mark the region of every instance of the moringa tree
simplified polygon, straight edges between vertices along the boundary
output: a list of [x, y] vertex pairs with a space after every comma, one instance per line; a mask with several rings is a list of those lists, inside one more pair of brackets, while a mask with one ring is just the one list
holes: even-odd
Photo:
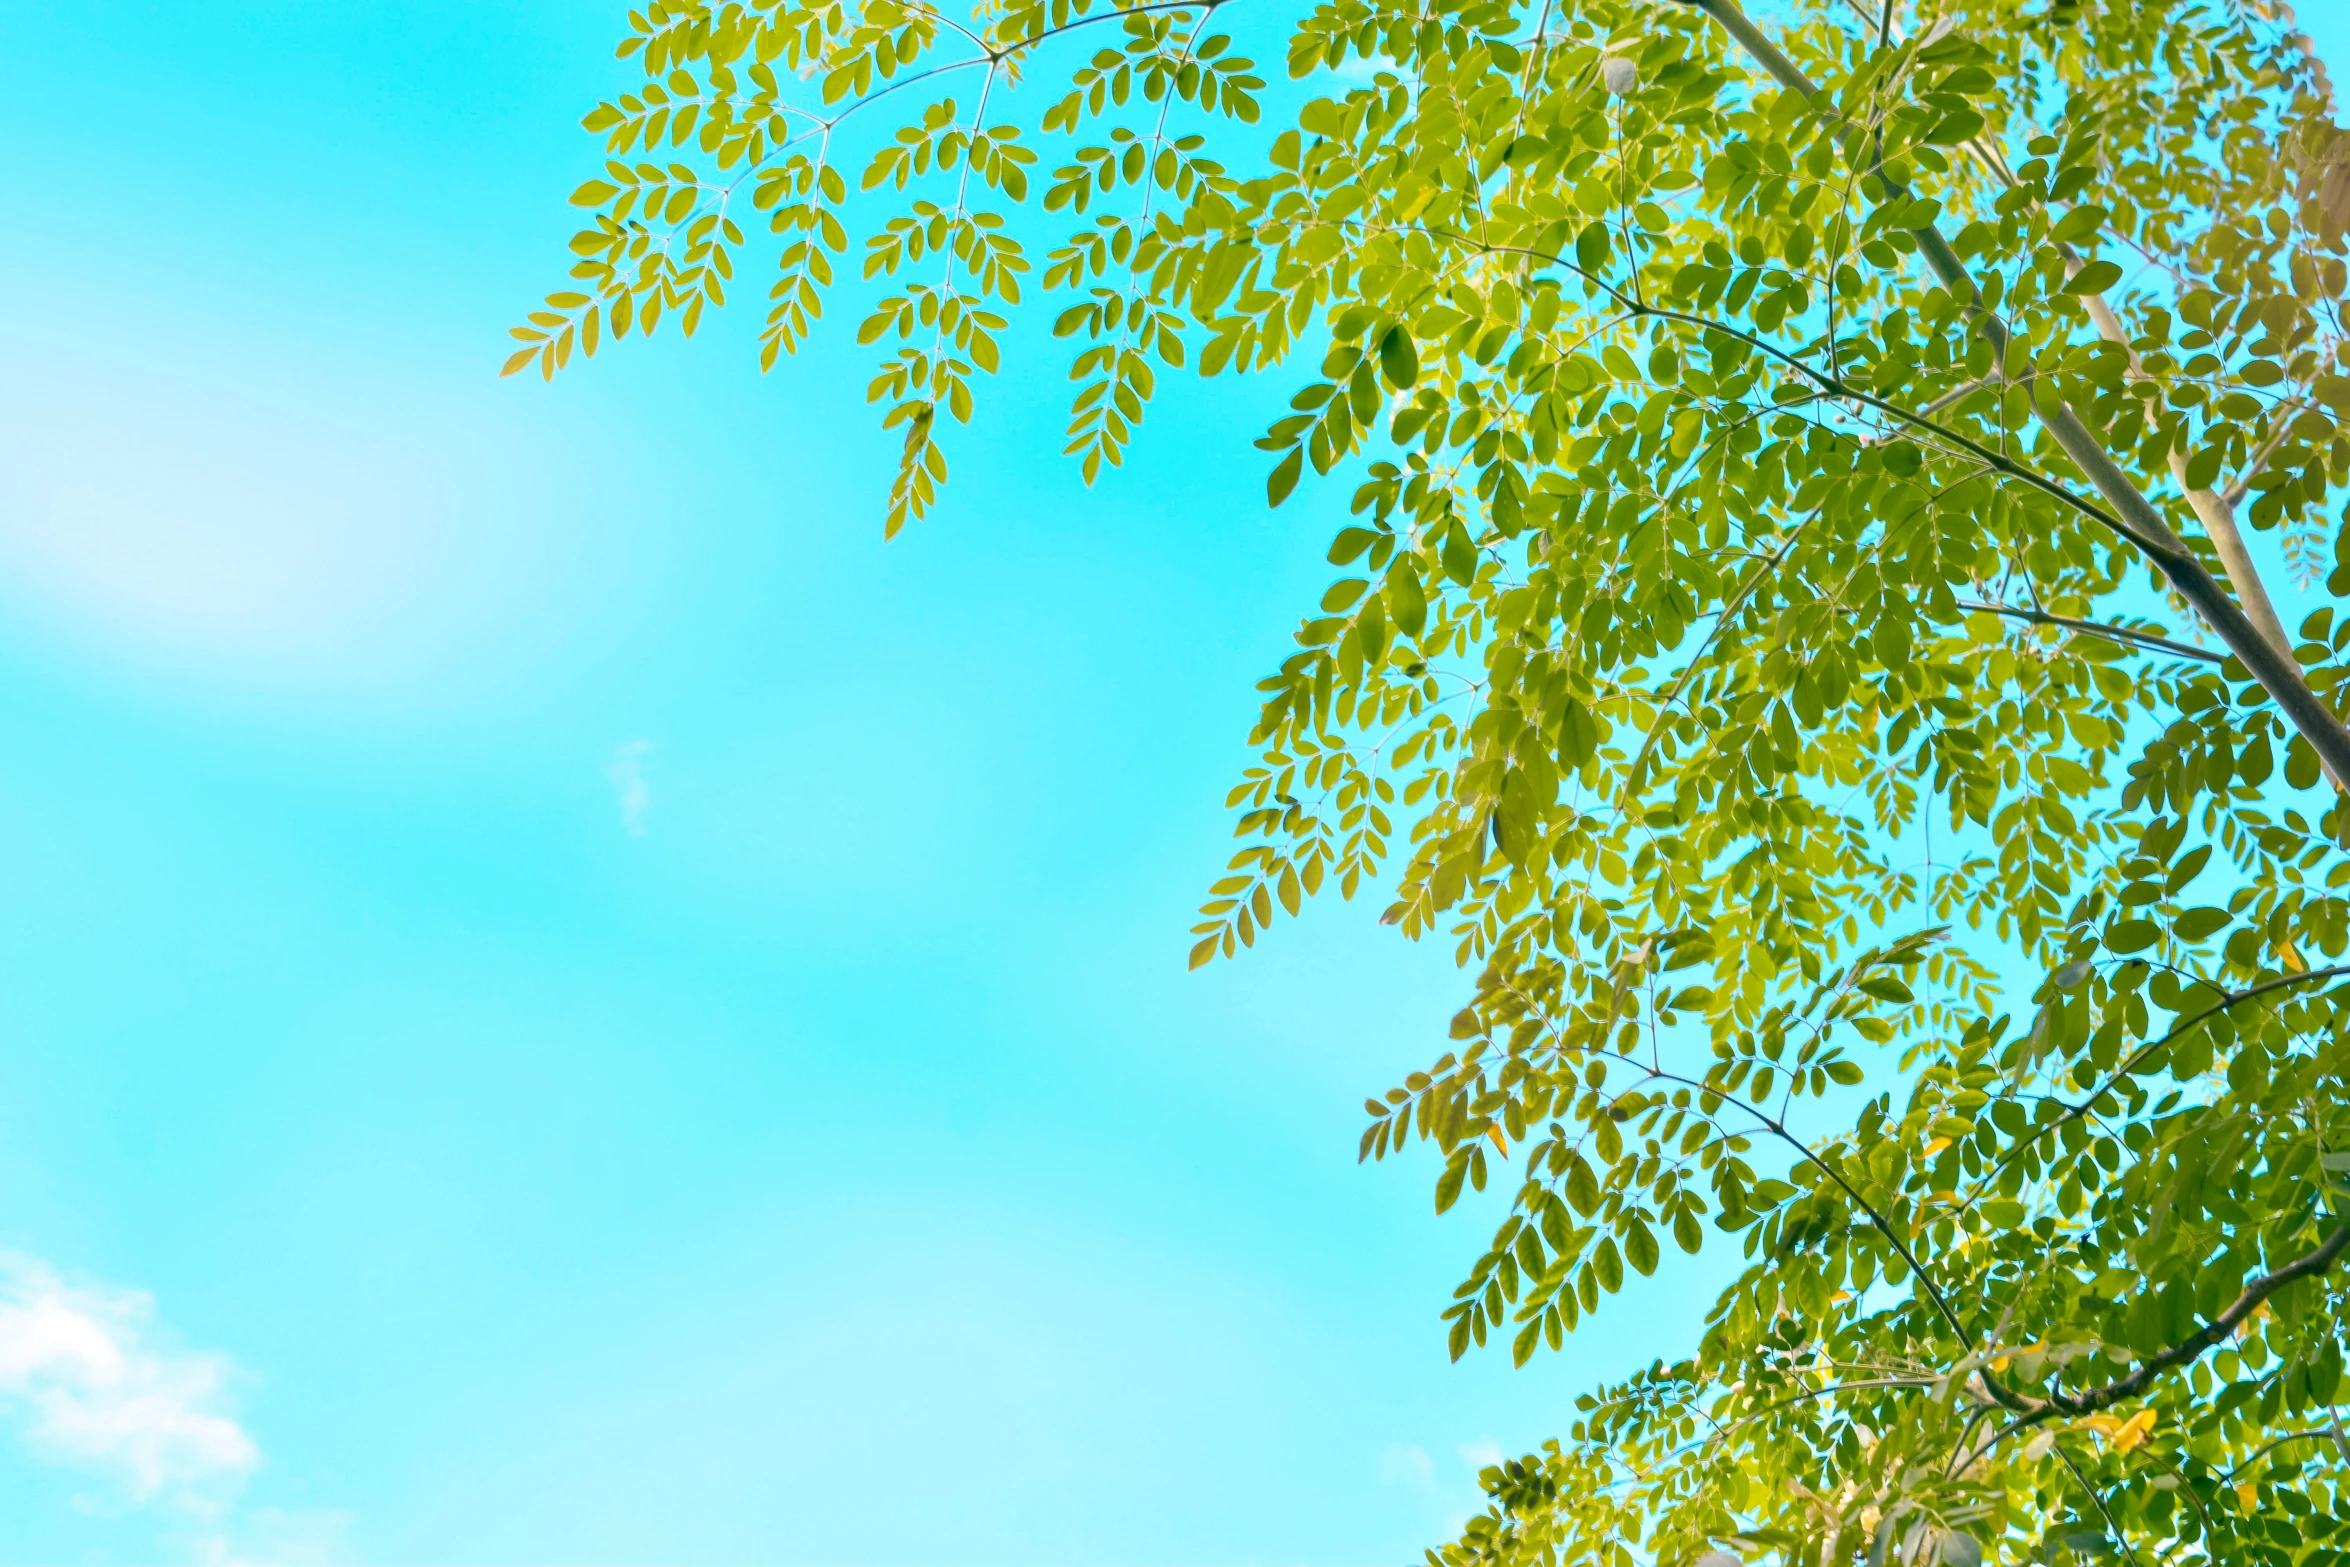
[[[920, 0], [644, 0], [620, 49], [643, 78], [585, 120], [607, 147], [567, 289], [531, 315], [508, 371], [540, 368], [723, 304], [739, 259], [766, 274], [765, 362], [804, 342], [844, 266], [859, 266], [882, 421], [904, 435], [886, 526], [922, 515], [1027, 289], [1056, 295], [1077, 389], [1067, 445], [1090, 481], [1121, 458], [1165, 369], [1303, 372], [1290, 411], [1260, 438], [1276, 506], [1312, 471], [1353, 485], [1334, 582], [1260, 688], [1259, 759], [1233, 793], [1242, 847], [1204, 909], [1192, 962], [1233, 953], [1326, 883], [1394, 885], [1385, 922], [1451, 940], [1476, 981], [1447, 1053], [1368, 1104], [1365, 1157], [1434, 1144], [1438, 1210], [1491, 1183], [1508, 1210], [1446, 1309], [1453, 1351], [1504, 1338], [1520, 1360], [1563, 1338], [1666, 1247], [1739, 1246], [1748, 1261], [1692, 1346], [1587, 1399], [1558, 1441], [1482, 1476], [1490, 1502], [1442, 1562], [1681, 1564], [1720, 1550], [1804, 1565], [2094, 1556], [2308, 1564], [2350, 1552], [2350, 1437], [2339, 1418], [2350, 1214], [2348, 732], [2335, 710], [2350, 662], [2345, 248], [2350, 162], [2325, 75], [2281, 6], [2256, 0], [1774, 0], [1328, 0], [1298, 17], [1225, 0], [987, 0], [957, 16]], [[1236, 41], [1279, 31], [1297, 90], [1274, 95]]]

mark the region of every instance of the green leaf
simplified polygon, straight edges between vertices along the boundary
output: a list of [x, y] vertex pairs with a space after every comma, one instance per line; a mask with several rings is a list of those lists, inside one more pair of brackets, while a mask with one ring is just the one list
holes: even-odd
[[2224, 456], [2222, 449], [2216, 446], [2206, 446], [2193, 454], [2187, 461], [2184, 472], [2184, 481], [2189, 488], [2207, 489], [2215, 483], [2219, 475]]
[[2110, 290], [2122, 277], [2122, 268], [2110, 261], [2098, 259], [2087, 262], [2063, 284], [2063, 292], [2075, 296], [2098, 295]]
[[1413, 559], [1409, 554], [1399, 552], [1388, 568], [1385, 583], [1387, 611], [1398, 631], [1408, 638], [1418, 639], [1426, 626], [1426, 600]]
[[1599, 1204], [1599, 1192], [1592, 1169], [1579, 1153], [1571, 1156], [1564, 1187], [1564, 1195], [1578, 1213], [1587, 1216], [1594, 1212]]
[[2060, 244], [2072, 244], [2091, 237], [2103, 226], [2110, 214], [2104, 207], [2091, 203], [2084, 203], [2064, 214], [2050, 229], [2050, 240]]
[[1658, 1244], [1652, 1232], [1644, 1222], [1635, 1218], [1625, 1236], [1625, 1254], [1632, 1267], [1644, 1276], [1652, 1275], [1659, 1260]]
[[2321, 774], [2318, 758], [2306, 739], [2296, 733], [2288, 745], [2284, 772], [2286, 781], [2292, 788], [2305, 790], [2315, 787]]
[[1623, 1280], [1622, 1260], [1613, 1237], [1603, 1237], [1595, 1251], [1591, 1265], [1600, 1288], [1607, 1293], [1613, 1294], [1621, 1288]]
[[2190, 942], [2199, 942], [2227, 926], [2231, 917], [2223, 908], [2204, 906], [2186, 910], [2173, 921], [2173, 930], [2180, 939]]
[[1606, 269], [1611, 253], [1611, 240], [1605, 225], [1596, 219], [1586, 225], [1575, 241], [1575, 260], [1581, 270], [1588, 274], [1598, 274]]
[[1301, 474], [1304, 451], [1302, 447], [1293, 447], [1288, 454], [1272, 471], [1267, 480], [1268, 504], [1276, 508], [1285, 500], [1294, 488]]
[[1416, 347], [1409, 332], [1399, 325], [1390, 327], [1380, 340], [1379, 353], [1381, 371], [1388, 384], [1398, 389], [1407, 389], [1416, 384], [1419, 372], [1419, 361]]
[[1465, 530], [1456, 520], [1447, 524], [1441, 540], [1440, 555], [1443, 568], [1449, 578], [1463, 587], [1471, 586], [1475, 579], [1478, 555]]
[[1945, 115], [1924, 138], [1933, 145], [1954, 146], [1972, 139], [1982, 131], [1985, 123], [1982, 115], [1970, 109], [1956, 109]]
[[1468, 1162], [1465, 1156], [1450, 1161], [1439, 1179], [1435, 1191], [1436, 1212], [1441, 1215], [1454, 1205], [1459, 1196], [1468, 1171]]
[[1909, 987], [1893, 974], [1880, 972], [1866, 975], [1856, 982], [1855, 988], [1876, 999], [1897, 1004], [1907, 1004], [1915, 999]]

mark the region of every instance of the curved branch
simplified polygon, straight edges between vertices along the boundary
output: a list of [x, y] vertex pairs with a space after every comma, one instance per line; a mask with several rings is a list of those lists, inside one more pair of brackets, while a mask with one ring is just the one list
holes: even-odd
[[2225, 1472], [2223, 1480], [2230, 1481], [2274, 1450], [2297, 1441], [2319, 1439], [2331, 1439], [2336, 1435], [2332, 1428], [2319, 1428], [2310, 1430], [2288, 1433], [2272, 1440], [2245, 1457], [2242, 1461]]
[[2350, 974], [2350, 965], [2335, 965], [2327, 968], [2278, 976], [2238, 991], [2224, 993], [2221, 1000], [2185, 1019], [2117, 1064], [2102, 1083], [2077, 1104], [2066, 1104], [2062, 1115], [2034, 1129], [2012, 1147], [1977, 1181], [1975, 1190], [1978, 1195], [2021, 1155], [2046, 1135], [2083, 1116], [2141, 1062], [2203, 1022], [2243, 1002], [2285, 988]]
[[2086, 636], [2169, 653], [2178, 657], [2213, 663], [2225, 663], [2226, 655], [2128, 628], [2057, 615], [2029, 608], [1983, 601], [1961, 600], [1960, 608], [1983, 611], [2033, 624], [2061, 627]]
[[2272, 1295], [2290, 1283], [2325, 1272], [2350, 1246], [2350, 1222], [2345, 1222], [2310, 1252], [2252, 1281], [2232, 1304], [2189, 1338], [2142, 1361], [2138, 1369], [2117, 1381], [2076, 1394], [2055, 1393], [2041, 1400], [2002, 1389], [1986, 1375], [1984, 1380], [2001, 1402], [2019, 1411], [2026, 1426], [2060, 1415], [2075, 1416], [2089, 1414], [2142, 1395], [2162, 1373], [2188, 1365], [2246, 1321]]
[[1975, 1346], [1975, 1336], [1965, 1327], [1906, 1241], [1836, 1168], [1820, 1158], [1808, 1145], [1788, 1131], [1784, 1124], [1763, 1110], [1714, 1085], [1649, 1068], [1651, 1078], [1682, 1084], [1746, 1111], [1835, 1183], [1868, 1218], [1876, 1229], [1905, 1261], [1940, 1315], [1971, 1351]]

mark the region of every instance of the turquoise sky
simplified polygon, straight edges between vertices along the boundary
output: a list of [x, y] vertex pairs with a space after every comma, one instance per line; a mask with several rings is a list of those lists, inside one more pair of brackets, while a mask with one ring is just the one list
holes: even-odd
[[1221, 865], [1254, 680], [1280, 657], [1345, 498], [1326, 490], [1269, 517], [1250, 437], [1282, 389], [1181, 384], [1153, 416], [1129, 468], [1089, 494], [1056, 458], [1065, 384], [1049, 358], [1000, 379], [939, 513], [885, 547], [878, 526], [889, 457], [843, 337], [762, 380], [742, 321], [605, 356], [553, 385], [495, 380], [505, 325], [559, 276], [566, 192], [593, 164], [576, 116], [616, 83], [617, 5], [595, 0], [14, 0], [0, 9], [13, 242], [0, 255], [0, 1286], [0, 1562], [766, 1563], [980, 1567], [1366, 1563], [1414, 1558], [1471, 1504], [1475, 1463], [1556, 1431], [1577, 1388], [1683, 1343], [1706, 1293], [1702, 1273], [1672, 1270], [1522, 1374], [1496, 1353], [1449, 1366], [1436, 1319], [1482, 1222], [1430, 1216], [1428, 1162], [1357, 1170], [1360, 1099], [1437, 1052], [1462, 985], [1448, 964], [1334, 903], [1230, 965], [1183, 973], [1190, 911]]

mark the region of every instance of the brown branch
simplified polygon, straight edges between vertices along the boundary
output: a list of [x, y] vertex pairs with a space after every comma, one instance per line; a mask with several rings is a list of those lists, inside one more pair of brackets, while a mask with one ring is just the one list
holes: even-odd
[[2042, 1400], [2007, 1391], [1987, 1375], [1982, 1379], [2000, 1401], [2023, 1415], [2027, 1425], [2061, 1415], [2078, 1417], [2142, 1395], [2160, 1374], [2186, 1365], [2233, 1332], [2272, 1295], [2290, 1283], [2324, 1272], [2350, 1245], [2350, 1222], [2344, 1223], [2309, 1253], [2252, 1281], [2229, 1307], [2187, 1339], [2142, 1361], [2138, 1369], [2122, 1379], [2076, 1394], [2054, 1393]]

